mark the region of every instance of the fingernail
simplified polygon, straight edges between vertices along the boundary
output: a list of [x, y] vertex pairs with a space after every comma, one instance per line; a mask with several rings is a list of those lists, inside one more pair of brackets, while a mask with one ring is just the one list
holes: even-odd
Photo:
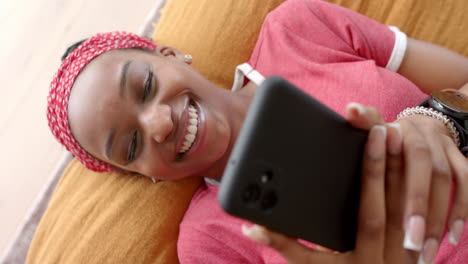
[[449, 240], [450, 243], [454, 245], [457, 245], [463, 231], [464, 225], [464, 221], [462, 220], [457, 220], [455, 221], [454, 221], [450, 229]]
[[421, 255], [419, 256], [418, 260], [418, 264], [428, 264], [432, 263], [437, 253], [438, 248], [439, 244], [436, 239], [431, 238], [431, 239], [426, 240], [426, 242], [424, 244], [423, 250]]
[[385, 126], [381, 125], [376, 125], [372, 128], [375, 129], [381, 130], [381, 131], [383, 134], [384, 138], [386, 137], [387, 133], [387, 128]]
[[372, 142], [371, 144], [368, 144], [367, 148], [367, 152], [369, 156], [373, 158], [378, 159], [385, 155], [385, 145], [383, 142], [385, 141], [386, 133], [386, 127], [381, 125], [375, 125], [377, 126], [373, 126], [370, 132], [370, 136], [369, 137]]
[[394, 154], [392, 155], [397, 155], [401, 153], [401, 149], [402, 135], [400, 124], [396, 123], [391, 123], [387, 125], [389, 126], [387, 127], [391, 128], [396, 131], [398, 135], [398, 139], [396, 140], [391, 140], [389, 146], [388, 144], [388, 149], [389, 153]]
[[404, 248], [407, 249], [416, 251], [420, 251], [422, 250], [425, 231], [425, 221], [423, 217], [421, 216], [411, 216], [409, 219], [405, 233], [404, 244]]
[[347, 105], [347, 111], [355, 115], [359, 115], [358, 116], [366, 114], [365, 113], [365, 107], [358, 103], [352, 102]]
[[389, 123], [388, 126], [395, 128], [398, 133], [400, 136], [402, 135], [401, 128], [400, 124], [398, 123]]
[[254, 225], [249, 228], [244, 223], [241, 227], [242, 229], [242, 233], [246, 236], [259, 243], [266, 245], [268, 245], [270, 241], [269, 239], [261, 229], [258, 225]]

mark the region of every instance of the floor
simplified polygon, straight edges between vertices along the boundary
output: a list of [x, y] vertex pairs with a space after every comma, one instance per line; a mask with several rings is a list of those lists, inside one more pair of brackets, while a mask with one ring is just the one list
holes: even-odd
[[123, 30], [138, 32], [155, 0], [140, 0], [136, 1], [120, 0], [74, 0], [70, 1], [60, 0], [0, 0], [0, 30], [1, 34], [0, 49], [0, 95], [0, 165], [0, 257], [13, 238], [19, 226], [60, 159], [65, 152], [53, 138], [48, 129], [45, 113], [49, 82], [60, 62], [61, 55], [69, 45], [94, 33], [115, 30]]

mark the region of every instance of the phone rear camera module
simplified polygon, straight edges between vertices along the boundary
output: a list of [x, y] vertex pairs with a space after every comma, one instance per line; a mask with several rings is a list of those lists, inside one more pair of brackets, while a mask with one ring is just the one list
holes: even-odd
[[263, 184], [265, 184], [271, 181], [273, 177], [273, 175], [272, 171], [266, 171], [265, 173], [261, 175], [260, 179]]
[[271, 190], [266, 192], [265, 193], [262, 197], [260, 204], [261, 209], [266, 212], [269, 212], [277, 203], [277, 196], [275, 192]]
[[249, 205], [253, 205], [255, 203], [259, 200], [261, 191], [259, 185], [257, 184], [249, 184], [244, 190], [242, 194], [242, 199], [244, 202], [245, 203]]

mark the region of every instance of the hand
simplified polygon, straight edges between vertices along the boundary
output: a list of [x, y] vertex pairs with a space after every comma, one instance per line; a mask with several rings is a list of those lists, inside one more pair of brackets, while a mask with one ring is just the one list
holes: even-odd
[[[387, 161], [387, 184], [397, 184], [395, 180], [403, 174], [404, 178], [399, 187], [404, 190], [405, 198], [403, 215], [404, 219], [403, 226], [406, 230], [405, 247], [417, 251], [423, 249], [423, 254], [430, 255], [435, 255], [446, 225], [450, 230], [449, 241], [453, 244], [457, 244], [462, 232], [468, 212], [468, 163], [466, 159], [454, 143], [449, 131], [441, 121], [431, 117], [420, 115], [412, 115], [393, 123], [400, 125], [403, 137], [402, 158], [398, 158], [397, 152], [389, 150]], [[368, 118], [360, 119], [372, 123], [383, 123], [377, 109], [366, 107], [365, 111]], [[450, 196], [453, 182], [455, 185], [453, 205], [450, 210]], [[398, 199], [402, 193], [388, 194], [389, 199]], [[402, 209], [394, 208], [387, 208], [387, 210], [394, 210], [395, 214]]]
[[[254, 240], [275, 249], [290, 263], [321, 263], [325, 264], [338, 263], [370, 263], [375, 264], [386, 263], [402, 263], [399, 258], [390, 259], [389, 262], [385, 259], [385, 252], [389, 246], [403, 250], [401, 241], [394, 242], [389, 245], [386, 240], [386, 233], [391, 232], [394, 227], [386, 225], [385, 175], [386, 169], [386, 130], [384, 126], [376, 126], [371, 129], [368, 140], [363, 160], [363, 166], [361, 195], [358, 222], [358, 229], [356, 247], [353, 251], [342, 254], [334, 254], [311, 249], [304, 246], [299, 243], [294, 239], [269, 231], [264, 228], [255, 225], [250, 228], [243, 226], [243, 232], [248, 236]], [[401, 145], [401, 139], [397, 137], [387, 142], [397, 145]]]
[[[461, 234], [466, 213], [464, 210], [468, 193], [466, 191], [466, 161], [452, 142], [444, 125], [438, 120], [423, 116], [414, 116], [414, 121], [404, 120], [387, 125], [388, 130], [386, 168], [386, 230], [386, 241], [384, 260], [401, 259], [395, 263], [410, 263], [418, 255], [402, 249], [401, 246], [406, 229], [407, 233], [405, 247], [419, 250], [424, 241], [424, 248], [421, 258], [429, 264], [436, 254], [443, 231], [449, 204], [451, 181], [454, 176], [457, 185], [456, 196], [449, 221], [452, 232], [451, 238], [452, 242], [457, 241]], [[349, 121], [355, 126], [366, 130], [377, 124], [383, 125], [384, 121], [376, 109], [353, 104], [348, 109]], [[450, 171], [449, 177], [445, 174], [438, 173], [438, 167], [432, 164], [438, 164], [437, 153], [433, 153], [437, 144], [433, 142], [446, 143], [441, 147], [445, 150], [446, 160], [450, 160], [455, 166], [449, 165]], [[423, 152], [426, 156], [422, 166], [418, 158], [419, 152]], [[433, 147], [429, 149], [422, 147], [428, 145]], [[463, 221], [453, 221], [459, 217]], [[400, 247], [395, 247], [396, 243], [400, 243]], [[442, 182], [444, 175], [446, 183]], [[426, 232], [426, 219], [428, 219]]]

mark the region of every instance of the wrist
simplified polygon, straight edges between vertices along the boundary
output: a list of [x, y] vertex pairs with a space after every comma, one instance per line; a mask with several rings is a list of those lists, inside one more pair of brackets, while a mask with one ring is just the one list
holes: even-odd
[[445, 135], [451, 138], [458, 148], [460, 145], [460, 135], [453, 121], [446, 116], [442, 113], [434, 109], [421, 106], [416, 107], [408, 108], [402, 111], [397, 117], [398, 120], [405, 118], [417, 119], [421, 121], [425, 124], [429, 124], [440, 133]]

